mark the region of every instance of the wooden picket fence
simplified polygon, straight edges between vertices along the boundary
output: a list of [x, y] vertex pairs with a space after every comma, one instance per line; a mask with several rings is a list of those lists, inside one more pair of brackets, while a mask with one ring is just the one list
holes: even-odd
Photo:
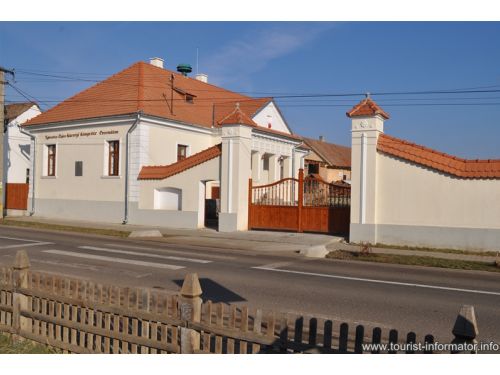
[[[68, 353], [242, 353], [363, 353], [363, 343], [398, 343], [433, 342], [434, 338], [431, 334], [419, 337], [413, 332], [400, 336], [396, 330], [384, 331], [378, 327], [368, 330], [362, 325], [351, 325], [326, 319], [288, 314], [220, 303], [202, 302], [200, 285], [196, 274], [187, 275], [179, 295], [149, 289], [121, 287], [101, 284], [86, 280], [31, 271], [26, 253], [22, 251], [17, 254], [14, 268], [0, 268], [0, 332], [41, 343]], [[455, 339], [470, 341], [475, 339], [459, 332], [461, 336]], [[384, 352], [375, 348], [372, 353]]]

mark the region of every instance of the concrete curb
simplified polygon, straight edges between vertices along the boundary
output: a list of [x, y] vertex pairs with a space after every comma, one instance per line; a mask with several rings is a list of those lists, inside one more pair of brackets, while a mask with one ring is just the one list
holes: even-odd
[[137, 230], [131, 232], [128, 237], [131, 238], [135, 238], [154, 237], [162, 237], [162, 235], [160, 231], [158, 230]]
[[326, 249], [327, 248], [323, 245], [319, 245], [315, 246], [312, 246], [306, 249], [300, 250], [298, 253], [307, 257], [320, 258], [325, 258], [325, 257], [330, 251]]

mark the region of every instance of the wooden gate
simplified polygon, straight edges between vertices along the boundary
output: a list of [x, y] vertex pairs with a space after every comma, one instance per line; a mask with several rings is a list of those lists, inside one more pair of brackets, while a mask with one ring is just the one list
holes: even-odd
[[304, 178], [302, 168], [299, 172], [299, 178], [286, 178], [267, 185], [253, 186], [252, 179], [249, 180], [249, 229], [265, 229], [305, 232], [312, 232], [344, 234], [348, 234], [350, 221], [350, 186], [346, 184], [328, 183], [318, 178], [310, 176]]
[[29, 188], [29, 184], [23, 183], [6, 183], [5, 202], [5, 209], [27, 210], [27, 205]]

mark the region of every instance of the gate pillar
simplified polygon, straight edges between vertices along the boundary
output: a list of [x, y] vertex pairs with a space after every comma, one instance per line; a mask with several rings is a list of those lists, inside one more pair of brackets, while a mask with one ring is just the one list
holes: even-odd
[[255, 126], [252, 120], [242, 112], [237, 104], [235, 111], [220, 122], [222, 129], [221, 185], [221, 211], [219, 217], [219, 231], [224, 232], [228, 232], [248, 229], [248, 182], [251, 175], [251, 146], [252, 127]]

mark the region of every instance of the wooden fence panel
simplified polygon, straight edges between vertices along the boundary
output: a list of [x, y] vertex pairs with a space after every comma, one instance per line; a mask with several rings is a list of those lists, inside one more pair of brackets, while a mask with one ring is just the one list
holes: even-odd
[[[27, 273], [27, 283], [19, 284], [18, 272], [8, 268], [0, 268], [0, 332], [14, 333], [31, 340], [45, 344], [69, 353], [180, 353], [181, 327], [201, 337], [192, 347], [193, 352], [213, 353], [361, 353], [365, 352], [364, 344], [379, 344], [383, 343], [412, 344], [418, 342], [416, 333], [400, 334], [395, 330], [383, 330], [378, 327], [368, 329], [362, 325], [350, 326], [346, 323], [307, 316], [288, 314], [279, 314], [275, 312], [207, 301], [201, 305], [201, 319], [181, 320], [178, 296], [148, 290], [124, 288], [97, 284], [88, 281], [34, 272]], [[389, 349], [374, 348], [365, 350], [372, 353], [393, 352]], [[431, 335], [425, 335], [423, 343], [433, 343], [436, 339]], [[21, 309], [14, 306], [14, 294], [17, 301], [23, 300]], [[416, 352], [415, 348], [407, 347], [406, 353]], [[431, 349], [425, 349], [423, 353], [433, 353]]]

